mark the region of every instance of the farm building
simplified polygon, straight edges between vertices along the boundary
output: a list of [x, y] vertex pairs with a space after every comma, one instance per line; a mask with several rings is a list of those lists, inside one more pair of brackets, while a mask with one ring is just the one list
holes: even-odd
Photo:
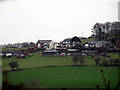
[[41, 49], [42, 48], [48, 50], [53, 49], [53, 41], [51, 40], [38, 40], [38, 42], [36, 44], [36, 48]]
[[9, 57], [13, 56], [12, 52], [10, 51], [3, 51], [2, 53], [2, 57]]
[[53, 45], [54, 49], [58, 49], [60, 47], [60, 43], [55, 42]]
[[84, 55], [97, 55], [98, 51], [97, 53], [97, 50], [83, 50], [80, 52]]
[[57, 55], [59, 53], [55, 50], [46, 50], [42, 52], [42, 55]]
[[59, 53], [57, 54], [66, 53], [67, 53], [67, 49], [65, 48], [60, 48], [55, 50]]
[[106, 41], [89, 41], [88, 43], [88, 47], [97, 47], [98, 48], [107, 46], [109, 43]]
[[69, 55], [73, 55], [74, 53], [78, 53], [77, 49], [67, 49], [67, 54]]
[[72, 46], [70, 44], [71, 38], [67, 38], [65, 39], [64, 40], [60, 42], [60, 46], [65, 48], [70, 47]]
[[60, 46], [64, 48], [73, 48], [71, 47], [78, 48], [79, 47], [80, 49], [81, 45], [81, 41], [79, 37], [75, 36], [72, 38], [68, 38], [64, 39], [61, 43], [60, 41]]

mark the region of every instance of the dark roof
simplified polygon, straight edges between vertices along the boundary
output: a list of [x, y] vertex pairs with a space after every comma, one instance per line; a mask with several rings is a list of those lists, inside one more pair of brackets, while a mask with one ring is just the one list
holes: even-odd
[[98, 43], [108, 43], [105, 41], [98, 41]]
[[2, 52], [3, 54], [10, 53], [17, 54], [21, 52], [22, 51], [4, 51]]
[[49, 43], [53, 40], [39, 40], [39, 42], [44, 43]]
[[96, 53], [98, 51], [96, 50], [83, 50], [80, 52], [85, 53]]
[[67, 38], [62, 41], [60, 43], [66, 42], [70, 42], [71, 40], [71, 38]]
[[44, 50], [46, 51], [42, 51], [45, 52], [58, 52], [55, 50]]
[[71, 40], [70, 42], [72, 43], [75, 42], [80, 42], [81, 43], [80, 37], [79, 39], [77, 36], [74, 36]]
[[89, 41], [88, 44], [92, 44], [101, 43], [108, 43], [105, 41]]

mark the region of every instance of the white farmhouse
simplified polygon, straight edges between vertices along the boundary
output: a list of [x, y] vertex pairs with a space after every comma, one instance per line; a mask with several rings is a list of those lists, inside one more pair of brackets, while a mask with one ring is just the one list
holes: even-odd
[[38, 40], [38, 42], [36, 44], [36, 48], [42, 48], [48, 50], [54, 49], [53, 48], [53, 41], [51, 40]]

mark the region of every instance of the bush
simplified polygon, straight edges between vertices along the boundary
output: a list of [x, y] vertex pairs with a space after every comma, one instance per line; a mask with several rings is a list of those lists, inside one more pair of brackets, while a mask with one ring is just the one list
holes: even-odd
[[120, 60], [118, 59], [109, 59], [110, 66], [111, 65], [120, 65]]
[[110, 66], [111, 65], [113, 65], [114, 61], [113, 59], [109, 59]]
[[13, 68], [17, 68], [18, 70], [19, 66], [18, 68], [19, 65], [17, 61], [13, 61], [9, 63], [10, 68], [13, 70], [15, 69]]
[[77, 55], [73, 55], [73, 56], [72, 60], [75, 65], [77, 65], [77, 64], [78, 60], [77, 62], [78, 58]]
[[96, 65], [100, 64], [99, 63], [100, 59], [98, 58], [95, 59]]
[[102, 63], [103, 66], [108, 66], [108, 61], [107, 60], [103, 60]]
[[84, 56], [80, 54], [78, 55], [73, 55], [72, 61], [74, 62], [72, 63], [75, 63], [76, 66], [79, 61], [81, 65], [85, 62]]
[[115, 59], [113, 63], [115, 64], [113, 65], [120, 65], [120, 60], [119, 59]]

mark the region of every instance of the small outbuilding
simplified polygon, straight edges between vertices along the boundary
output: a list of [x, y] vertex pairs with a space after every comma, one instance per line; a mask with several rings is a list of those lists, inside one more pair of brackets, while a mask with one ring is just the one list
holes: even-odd
[[55, 50], [46, 50], [42, 52], [42, 55], [57, 55], [59, 53]]
[[98, 54], [97, 50], [83, 50], [81, 51], [82, 55], [97, 55]]

